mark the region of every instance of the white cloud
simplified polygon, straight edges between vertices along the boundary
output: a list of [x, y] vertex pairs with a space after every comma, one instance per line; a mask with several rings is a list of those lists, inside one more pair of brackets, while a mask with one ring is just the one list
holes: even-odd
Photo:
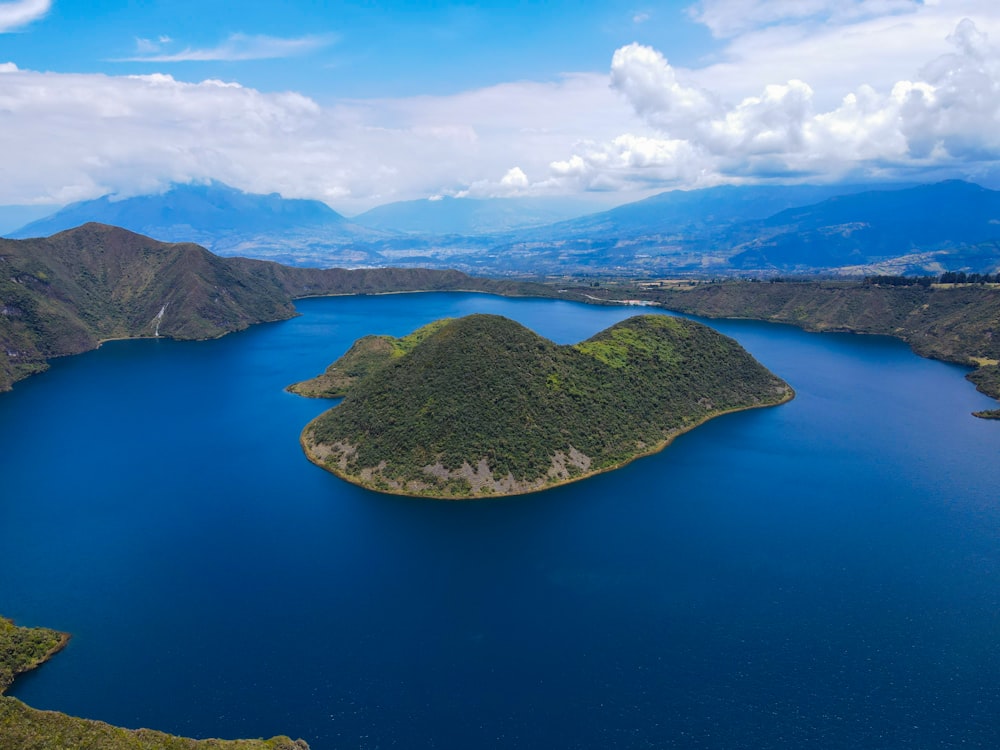
[[687, 130], [692, 123], [713, 115], [719, 111], [720, 105], [710, 94], [694, 87], [681, 85], [678, 81], [674, 70], [659, 51], [634, 43], [617, 50], [613, 55], [611, 67], [611, 85], [625, 95], [638, 114], [649, 120], [658, 127], [678, 131]]
[[136, 43], [136, 50], [139, 55], [148, 55], [157, 52], [160, 48], [160, 44], [149, 39], [140, 37], [136, 37], [135, 41]]
[[745, 32], [773, 25], [809, 21], [835, 24], [841, 22], [914, 11], [921, 6], [920, 0], [701, 0], [689, 8], [689, 15], [695, 20], [707, 26], [716, 37], [732, 37]]
[[512, 191], [522, 190], [529, 186], [529, 181], [524, 171], [517, 167], [512, 167], [503, 177], [500, 182], [501, 186]]
[[644, 127], [599, 75], [570, 76], [557, 82], [508, 84], [449, 96], [337, 102], [327, 107], [295, 93], [267, 93], [221, 81], [186, 83], [164, 74], [134, 77], [43, 73], [13, 69], [0, 76], [0, 107], [4, 136], [0, 140], [0, 205], [39, 200], [67, 202], [114, 192], [126, 195], [160, 189], [169, 183], [214, 178], [246, 190], [323, 199], [342, 212], [360, 211], [380, 203], [437, 194], [452, 195], [478, 184], [500, 195], [548, 189], [529, 185], [528, 175], [547, 175], [552, 155], [569, 152], [584, 138], [611, 139], [620, 132]]
[[[723, 47], [701, 68], [678, 71], [690, 84], [711, 91], [727, 102], [737, 101], [760, 92], [765, 85], [796, 79], [806, 81], [813, 88], [817, 107], [834, 107], [848, 93], [865, 83], [879, 90], [889, 90], [897, 81], [911, 78], [928, 60], [952, 52], [946, 37], [964, 17], [973, 19], [979, 29], [995, 39], [1000, 38], [1000, 5], [994, 0], [927, 0], [923, 3], [883, 3], [897, 12], [875, 14], [876, 3], [851, 0], [821, 0], [829, 15], [822, 23], [786, 15], [781, 21], [763, 25], [747, 24], [748, 28], [737, 36], [725, 38]], [[717, 9], [729, 8], [734, 14], [746, 7], [748, 14], [759, 6], [766, 9], [799, 8], [800, 2], [759, 2], [755, 0], [718, 0]], [[801, 7], [809, 7], [817, 0], [803, 0]]]
[[820, 180], [872, 176], [888, 179], [924, 174], [971, 177], [1000, 172], [1000, 50], [970, 19], [964, 19], [947, 38], [953, 50], [922, 66], [914, 80], [899, 80], [883, 91], [863, 83], [832, 107], [819, 107], [812, 86], [800, 80], [764, 86], [763, 91], [733, 104], [689, 81], [657, 51], [634, 43], [616, 51], [611, 64], [611, 84], [655, 132], [645, 135], [626, 134], [607, 141], [586, 144], [571, 155], [550, 163], [550, 181], [594, 189], [646, 183], [692, 186], [751, 179]]
[[43, 17], [48, 13], [51, 7], [51, 0], [21, 0], [17, 2], [0, 2], [0, 33], [11, 31]]
[[[295, 93], [266, 93], [223, 81], [184, 82], [163, 74], [135, 77], [39, 73], [0, 63], [0, 204], [77, 200], [111, 192], [130, 194], [158, 189], [173, 181], [217, 179], [246, 190], [325, 199], [338, 211], [359, 211], [384, 202], [438, 195], [502, 196], [612, 191], [620, 202], [665, 189], [770, 179], [819, 181], [843, 178], [1000, 177], [1000, 50], [1000, 8], [991, 0], [935, 0], [906, 13], [890, 1], [895, 16], [874, 17], [874, 2], [850, 3], [838, 12], [833, 2], [817, 1], [818, 12], [837, 19], [816, 30], [792, 11], [727, 41], [719, 59], [697, 70], [674, 67], [658, 50], [632, 43], [614, 52], [608, 74], [572, 74], [555, 81], [507, 83], [451, 95], [369, 100], [339, 100], [325, 105]], [[703, 12], [723, 7], [719, 1], [702, 4]], [[150, 36], [149, 45], [171, 45], [170, 41]], [[764, 5], [745, 0], [748, 13]], [[955, 12], [972, 9], [967, 21]]]
[[137, 53], [134, 57], [122, 58], [118, 62], [130, 62], [170, 63], [196, 61], [240, 61], [284, 58], [302, 55], [333, 44], [336, 40], [335, 35], [310, 35], [294, 38], [281, 38], [262, 35], [249, 35], [239, 33], [231, 35], [219, 45], [209, 48], [193, 48], [189, 47], [177, 52], [162, 52], [161, 46], [173, 42], [169, 37], [161, 36], [156, 43], [141, 38], [137, 38]]

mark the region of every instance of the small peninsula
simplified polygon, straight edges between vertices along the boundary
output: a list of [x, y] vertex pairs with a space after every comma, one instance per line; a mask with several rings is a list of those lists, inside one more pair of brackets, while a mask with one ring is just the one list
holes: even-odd
[[0, 747], [24, 750], [65, 750], [69, 748], [100, 748], [104, 750], [309, 750], [304, 741], [281, 736], [265, 740], [228, 740], [212, 739], [198, 740], [180, 737], [148, 729], [123, 729], [103, 722], [74, 717], [59, 712], [37, 710], [12, 697], [3, 695], [18, 675], [38, 667], [67, 645], [70, 636], [51, 629], [20, 627], [0, 616]]
[[482, 498], [534, 492], [616, 468], [640, 456], [661, 450], [676, 436], [713, 417], [732, 411], [781, 404], [795, 396], [790, 386], [763, 367], [735, 341], [699, 323], [665, 315], [636, 315], [576, 345], [556, 345], [513, 321], [499, 316], [480, 314], [432, 323], [405, 337], [370, 336], [361, 339], [318, 378], [289, 387], [300, 395], [344, 397], [342, 403], [313, 420], [303, 431], [300, 442], [311, 461], [346, 480], [381, 492], [446, 499]]

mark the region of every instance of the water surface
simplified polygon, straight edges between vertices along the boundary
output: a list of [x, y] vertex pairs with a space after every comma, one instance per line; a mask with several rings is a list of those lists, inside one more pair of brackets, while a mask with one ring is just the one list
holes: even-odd
[[115, 341], [90, 354], [65, 359], [0, 398], [0, 612], [23, 624], [51, 626], [74, 634], [68, 650], [16, 684], [13, 694], [35, 707], [199, 737], [292, 735], [326, 748], [930, 748], [999, 746], [1000, 701], [1000, 428], [968, 414], [992, 404], [963, 379], [962, 368], [918, 358], [899, 342], [877, 337], [808, 334], [782, 325], [713, 321], [796, 389], [797, 399], [781, 407], [727, 415], [681, 437], [668, 450], [611, 473], [536, 495], [470, 503], [443, 503], [378, 495], [347, 484], [310, 464], [299, 451], [298, 433], [327, 403], [286, 394], [283, 386], [318, 373], [362, 334], [404, 334], [433, 319], [484, 311], [510, 316], [562, 344], [584, 339], [636, 310], [460, 293], [305, 300], [301, 317], [208, 342]]

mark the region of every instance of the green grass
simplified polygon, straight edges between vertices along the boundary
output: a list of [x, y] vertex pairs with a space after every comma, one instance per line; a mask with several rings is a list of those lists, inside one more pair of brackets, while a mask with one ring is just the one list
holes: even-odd
[[[600, 291], [609, 299], [631, 297], [653, 301], [668, 309], [711, 318], [745, 318], [786, 323], [811, 331], [836, 331], [886, 335], [905, 341], [919, 355], [979, 368], [967, 377], [985, 394], [1000, 400], [1000, 376], [993, 362], [1000, 360], [1000, 288], [980, 285], [932, 286], [881, 286], [852, 281], [805, 280], [779, 283], [732, 281], [696, 284], [685, 288], [637, 286], [624, 283]], [[587, 287], [568, 291], [571, 297], [594, 293]]]
[[2, 695], [17, 675], [39, 666], [66, 644], [67, 635], [49, 629], [18, 627], [10, 620], [0, 617], [0, 747], [21, 750], [308, 750], [306, 743], [285, 737], [277, 737], [265, 740], [228, 740], [212, 739], [198, 740], [179, 737], [147, 729], [130, 730], [113, 726], [103, 722], [73, 717], [59, 712], [36, 710], [13, 698]]

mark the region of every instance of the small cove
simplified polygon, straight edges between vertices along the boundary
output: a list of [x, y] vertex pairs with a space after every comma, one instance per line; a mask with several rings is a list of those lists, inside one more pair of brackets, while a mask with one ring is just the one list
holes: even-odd
[[11, 691], [31, 706], [194, 736], [302, 736], [314, 747], [760, 747], [994, 747], [1000, 739], [996, 612], [1000, 610], [1000, 430], [968, 413], [993, 404], [962, 379], [963, 369], [917, 357], [899, 342], [883, 338], [804, 333], [790, 327], [739, 321], [711, 321], [797, 389], [796, 401], [777, 408], [727, 415], [679, 438], [668, 450], [606, 475], [537, 495], [462, 505], [380, 496], [346, 484], [309, 464], [299, 450], [298, 432], [329, 404], [289, 395], [283, 386], [318, 373], [362, 334], [402, 335], [431, 320], [481, 311], [507, 315], [560, 343], [577, 342], [639, 310], [457, 293], [303, 300], [301, 317], [208, 342], [125, 341], [67, 360], [1, 396], [0, 612], [19, 621], [73, 632], [70, 647]]

